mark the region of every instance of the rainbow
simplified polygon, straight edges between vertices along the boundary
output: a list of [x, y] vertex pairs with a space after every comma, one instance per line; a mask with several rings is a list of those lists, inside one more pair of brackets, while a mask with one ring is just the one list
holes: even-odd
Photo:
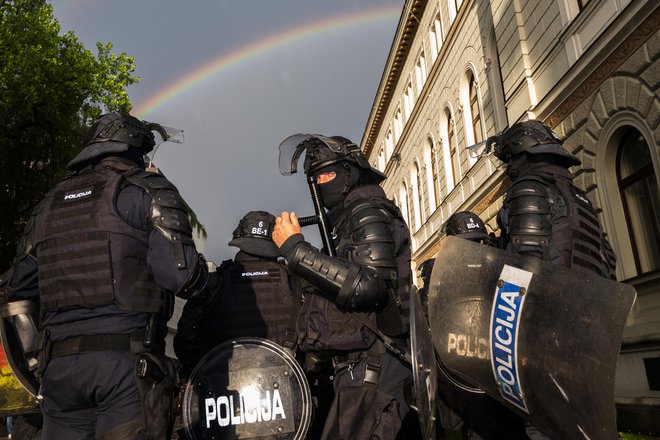
[[161, 89], [140, 103], [133, 109], [132, 113], [139, 117], [144, 117], [155, 110], [163, 106], [172, 99], [188, 91], [221, 73], [248, 60], [285, 45], [320, 34], [331, 32], [369, 23], [396, 19], [401, 13], [401, 5], [391, 5], [390, 6], [373, 8], [356, 14], [343, 15], [317, 21], [281, 33], [268, 36], [215, 59], [199, 67]]

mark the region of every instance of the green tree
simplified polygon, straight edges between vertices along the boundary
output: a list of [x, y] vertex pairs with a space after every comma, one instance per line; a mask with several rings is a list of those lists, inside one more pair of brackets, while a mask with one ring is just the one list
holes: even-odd
[[29, 211], [54, 184], [66, 175], [66, 165], [80, 150], [83, 137], [91, 120], [108, 111], [128, 112], [132, 107], [125, 88], [140, 79], [133, 75], [135, 60], [124, 53], [117, 55], [111, 52], [112, 44], [97, 43], [97, 56], [93, 55], [72, 32], [61, 34], [61, 29], [47, 0], [0, 0], [0, 249], [0, 271], [8, 268], [15, 254], [16, 245], [22, 234], [24, 220]]

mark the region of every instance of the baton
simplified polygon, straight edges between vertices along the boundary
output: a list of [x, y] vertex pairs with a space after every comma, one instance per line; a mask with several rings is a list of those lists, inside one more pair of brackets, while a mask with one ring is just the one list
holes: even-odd
[[312, 216], [300, 217], [298, 221], [301, 227], [317, 224], [319, 226], [319, 230], [326, 254], [332, 257], [336, 256], [329, 226], [329, 221], [326, 213], [321, 204], [318, 187], [312, 176], [308, 176], [307, 179], [309, 185], [311, 196], [316, 214]]

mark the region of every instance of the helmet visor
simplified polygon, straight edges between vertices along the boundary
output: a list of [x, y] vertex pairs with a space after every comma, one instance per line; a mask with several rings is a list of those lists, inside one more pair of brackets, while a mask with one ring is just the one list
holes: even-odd
[[342, 147], [345, 143], [340, 142], [335, 139], [321, 135], [313, 134], [298, 133], [288, 137], [279, 145], [279, 165], [281, 174], [286, 175], [291, 175], [297, 172], [298, 162], [304, 151], [310, 146], [318, 143], [322, 143], [334, 153], [343, 153]]

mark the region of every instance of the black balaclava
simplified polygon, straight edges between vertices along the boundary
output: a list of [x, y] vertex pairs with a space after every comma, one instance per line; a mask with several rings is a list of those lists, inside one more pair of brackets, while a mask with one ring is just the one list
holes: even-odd
[[313, 174], [317, 176], [324, 173], [334, 172], [336, 175], [334, 179], [328, 182], [318, 185], [321, 197], [321, 202], [325, 208], [331, 210], [340, 204], [351, 189], [358, 185], [360, 181], [360, 170], [354, 165], [346, 161], [341, 161], [319, 169]]

